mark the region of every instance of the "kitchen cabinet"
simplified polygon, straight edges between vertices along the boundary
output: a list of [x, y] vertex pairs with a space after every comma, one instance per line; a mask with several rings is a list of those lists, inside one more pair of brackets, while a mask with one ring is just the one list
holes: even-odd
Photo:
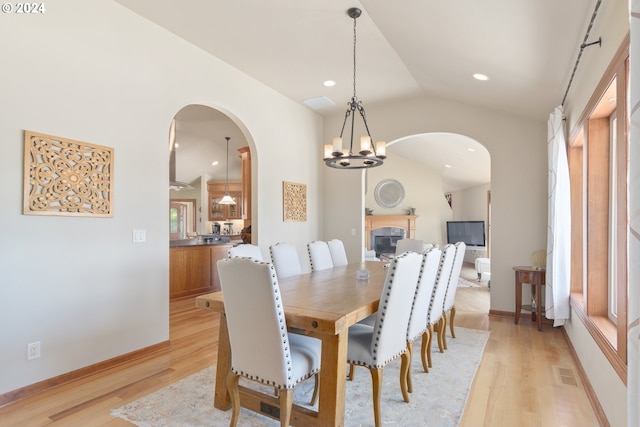
[[182, 247], [174, 247], [170, 248], [170, 298], [177, 298], [217, 291], [221, 289], [217, 269], [217, 260], [226, 258], [230, 244], [220, 244], [208, 245], [204, 244]]
[[209, 221], [219, 221], [229, 219], [242, 219], [242, 183], [236, 182], [229, 182], [228, 186], [230, 195], [237, 203], [233, 205], [222, 205], [217, 202], [224, 196], [225, 190], [225, 182], [211, 182], [207, 185], [209, 200], [209, 213], [208, 217]]
[[[242, 168], [242, 206], [243, 218], [245, 221], [245, 226], [250, 225], [251, 215], [251, 156], [249, 147], [247, 146], [236, 150], [240, 153]], [[249, 223], [246, 222], [248, 219]]]

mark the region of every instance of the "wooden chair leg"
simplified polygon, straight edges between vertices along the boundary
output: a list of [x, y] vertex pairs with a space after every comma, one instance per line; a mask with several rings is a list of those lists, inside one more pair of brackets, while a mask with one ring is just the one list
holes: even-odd
[[437, 338], [439, 350], [442, 354], [444, 352], [443, 337], [442, 339], [443, 332], [443, 328], [444, 324], [443, 317], [442, 319], [441, 317], [436, 326], [437, 334]]
[[381, 427], [380, 401], [381, 397], [382, 377], [383, 368], [370, 368], [370, 371], [372, 379], [372, 392], [375, 426], [376, 427]]
[[319, 384], [319, 375], [317, 372], [314, 376], [314, 388], [312, 398], [310, 404], [312, 407], [316, 404], [318, 396]]
[[292, 408], [293, 394], [294, 389], [281, 389], [279, 394], [280, 410], [280, 423], [281, 427], [289, 427], [290, 425], [291, 412]]
[[428, 365], [430, 369], [432, 366], [431, 348], [432, 346], [432, 339], [434, 331], [433, 330], [433, 325], [429, 325], [429, 336], [427, 346], [427, 353]]
[[403, 398], [406, 403], [410, 403], [409, 393], [408, 395], [407, 379], [410, 369], [410, 356], [406, 350], [401, 356], [401, 366], [400, 373], [401, 371], [400, 380], [400, 384]]
[[352, 364], [350, 364], [349, 367], [348, 380], [353, 381], [355, 373], [355, 366]]
[[[413, 354], [413, 342], [407, 342], [407, 350], [409, 361], [409, 368], [405, 376], [405, 380], [406, 388], [409, 393], [413, 393], [412, 382], [412, 378], [411, 365]], [[403, 382], [402, 370], [401, 371], [400, 377], [401, 385], [401, 389]]]
[[454, 330], [454, 322], [456, 311], [455, 306], [452, 306], [450, 314], [450, 320], [449, 324], [450, 326], [450, 330], [452, 338], [456, 338]]
[[234, 374], [233, 372], [229, 372], [227, 376], [227, 385], [229, 392], [231, 401], [232, 409], [232, 414], [230, 422], [230, 427], [236, 427], [238, 422], [239, 415], [240, 409], [240, 396], [238, 388], [239, 379], [239, 375]]
[[430, 330], [428, 327], [423, 334], [422, 337], [421, 352], [421, 356], [423, 368], [424, 372], [427, 373], [429, 372], [428, 365], [429, 367], [429, 363], [427, 360], [427, 346], [430, 340]]
[[446, 327], [448, 322], [447, 319], [447, 313], [445, 312], [444, 311], [441, 319], [442, 321], [442, 328], [441, 332], [442, 338], [442, 348], [447, 351], [446, 334]]

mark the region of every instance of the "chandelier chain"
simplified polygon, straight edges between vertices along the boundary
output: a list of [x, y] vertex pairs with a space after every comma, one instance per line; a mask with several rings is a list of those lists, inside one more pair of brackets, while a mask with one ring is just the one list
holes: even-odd
[[355, 16], [353, 19], [353, 94], [354, 100], [356, 97], [356, 22], [357, 18]]
[[225, 190], [225, 194], [229, 194], [229, 182], [228, 178], [229, 162], [229, 158], [228, 154], [229, 148], [229, 143], [230, 137], [225, 137], [227, 143], [226, 152], [226, 171]]

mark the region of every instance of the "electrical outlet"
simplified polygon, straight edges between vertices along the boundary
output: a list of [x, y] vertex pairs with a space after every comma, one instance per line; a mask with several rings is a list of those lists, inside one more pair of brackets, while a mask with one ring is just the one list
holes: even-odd
[[27, 360], [31, 360], [35, 359], [40, 358], [41, 354], [41, 344], [38, 340], [38, 342], [29, 343], [27, 347]]

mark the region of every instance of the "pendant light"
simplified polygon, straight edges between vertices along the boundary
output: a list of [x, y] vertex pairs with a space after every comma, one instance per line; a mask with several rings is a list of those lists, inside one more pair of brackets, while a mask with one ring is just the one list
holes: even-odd
[[228, 171], [229, 167], [229, 154], [228, 156], [229, 149], [229, 143], [230, 137], [225, 137], [227, 144], [227, 152], [226, 156], [227, 158], [226, 171], [225, 192], [223, 198], [217, 203], [224, 205], [235, 205], [236, 201], [230, 196], [229, 191]]
[[[332, 143], [324, 146], [324, 161], [327, 166], [340, 169], [359, 169], [375, 167], [382, 165], [386, 155], [386, 146], [384, 141], [377, 141], [374, 146], [368, 126], [362, 101], [359, 101], [356, 95], [356, 19], [361, 15], [362, 11], [357, 8], [349, 8], [346, 14], [353, 19], [353, 95], [351, 99], [347, 104], [347, 108], [341, 131], [339, 137], [334, 137]], [[354, 123], [356, 110], [362, 119], [367, 134], [361, 136], [359, 149], [354, 153], [353, 149], [354, 127]], [[347, 149], [342, 147], [342, 138], [347, 120], [351, 116], [351, 122], [350, 143]]]

